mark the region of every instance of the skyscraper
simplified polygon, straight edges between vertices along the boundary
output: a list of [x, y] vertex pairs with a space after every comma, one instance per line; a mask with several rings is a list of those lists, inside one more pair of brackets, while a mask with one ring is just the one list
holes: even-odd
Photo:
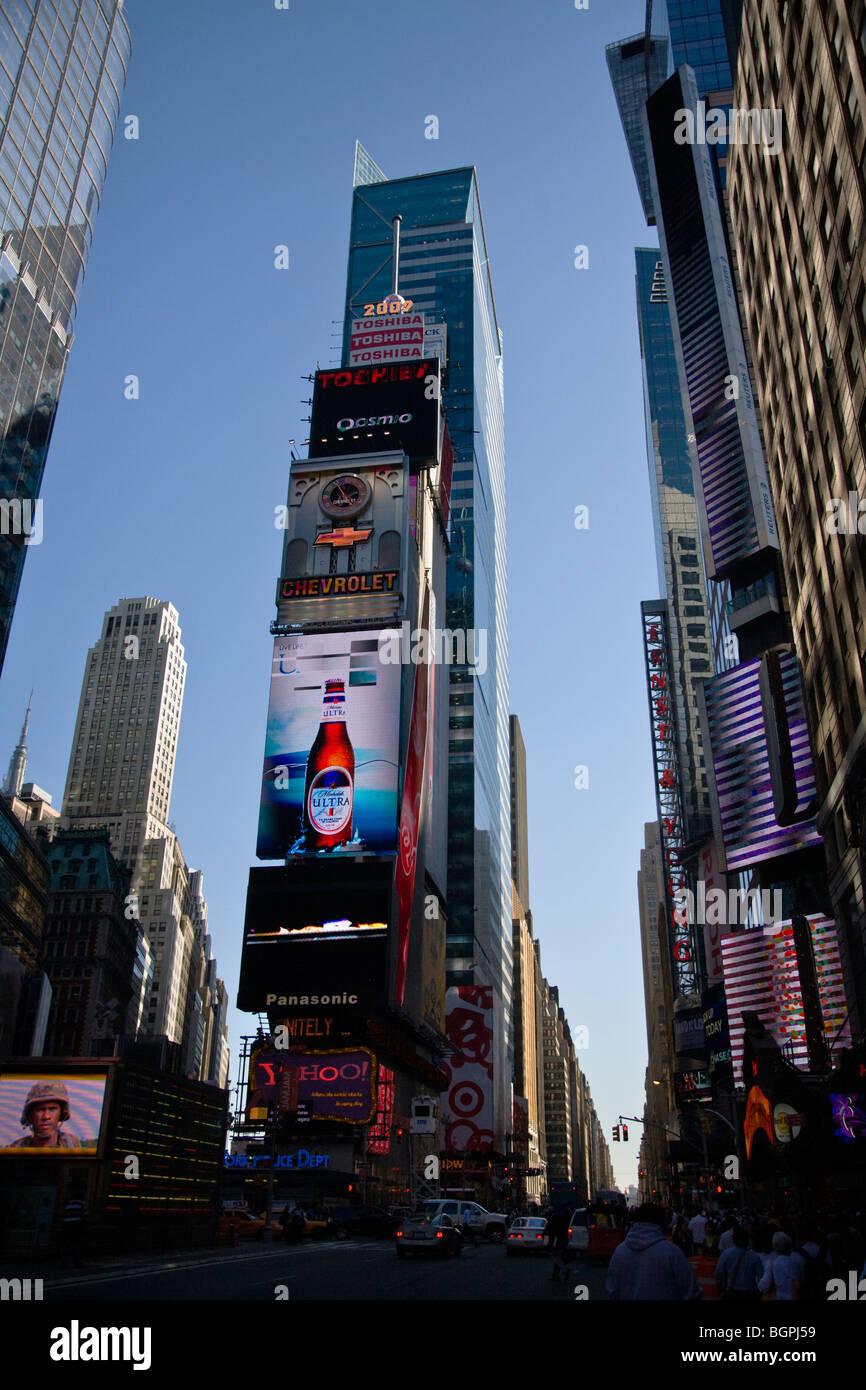
[[519, 721], [516, 715], [511, 715], [509, 719], [510, 731], [511, 795], [511, 839], [512, 879], [521, 904], [527, 911], [530, 907], [529, 884], [528, 824], [527, 796], [526, 753]]
[[691, 458], [682, 404], [664, 271], [658, 250], [640, 248], [635, 251], [637, 301], [646, 424], [647, 449], [660, 593], [668, 602], [668, 626], [673, 682], [668, 697], [673, 702], [685, 839], [690, 840], [709, 830], [709, 805], [706, 773], [700, 733], [697, 686], [714, 671], [708, 637], [707, 587], [700, 561], [700, 527], [695, 500]]
[[784, 111], [783, 152], [770, 158], [756, 145], [740, 145], [730, 153], [730, 208], [747, 320], [755, 350], [755, 382], [764, 425], [765, 451], [779, 529], [782, 565], [789, 594], [794, 645], [802, 666], [808, 724], [815, 749], [820, 803], [817, 826], [822, 832], [854, 1031], [866, 1029], [866, 626], [866, 387], [863, 364], [866, 353], [866, 239], [863, 180], [866, 40], [862, 5], [845, 0], [826, 6], [790, 3], [783, 23], [776, 6], [746, 0], [736, 104], [755, 105], [755, 93], [772, 94], [772, 104]]
[[487, 671], [467, 666], [451, 666], [450, 705], [447, 949], [449, 985], [479, 984], [493, 987], [496, 1019], [497, 1134], [511, 1125], [505, 1077], [511, 1074], [510, 1042], [512, 977], [507, 614], [502, 344], [495, 306], [475, 170], [468, 167], [409, 178], [364, 184], [354, 189], [347, 282], [343, 362], [349, 361], [349, 323], [393, 289], [393, 218], [400, 216], [399, 290], [430, 323], [444, 323], [447, 330], [447, 364], [442, 395], [454, 448], [447, 592], [447, 628], [486, 632]]
[[153, 978], [144, 980], [148, 996], [142, 1001], [141, 1026], [145, 1033], [163, 1035], [186, 1048], [187, 1071], [196, 1070], [189, 1059], [205, 1059], [200, 1020], [192, 1019], [201, 1009], [199, 990], [203, 968], [196, 943], [196, 924], [202, 925], [201, 884], [190, 872], [168, 819], [186, 670], [177, 611], [169, 602], [146, 597], [122, 600], [104, 615], [101, 636], [88, 654], [63, 801], [63, 824], [77, 830], [107, 826], [113, 854], [127, 866], [131, 875], [132, 909], [142, 923], [154, 961]]
[[27, 546], [41, 541], [43, 526], [39, 491], [70, 345], [79, 291], [117, 119], [130, 51], [130, 37], [120, 0], [0, 0], [0, 377], [0, 495], [2, 531], [0, 550], [0, 668], [4, 659]]

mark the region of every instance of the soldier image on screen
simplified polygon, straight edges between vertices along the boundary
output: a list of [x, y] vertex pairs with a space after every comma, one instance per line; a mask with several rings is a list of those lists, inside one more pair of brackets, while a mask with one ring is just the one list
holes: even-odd
[[306, 848], [310, 851], [331, 850], [352, 839], [355, 759], [346, 726], [346, 701], [345, 682], [341, 679], [327, 679], [325, 683], [322, 717], [318, 733], [309, 753], [306, 772], [304, 798], [304, 827]]

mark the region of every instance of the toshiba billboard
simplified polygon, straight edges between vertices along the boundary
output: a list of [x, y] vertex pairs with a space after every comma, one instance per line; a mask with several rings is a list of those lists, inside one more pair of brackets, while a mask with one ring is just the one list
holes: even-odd
[[341, 368], [316, 372], [315, 379], [309, 445], [309, 459], [402, 448], [416, 467], [434, 466], [438, 458], [440, 427], [440, 363], [437, 358], [419, 361]]

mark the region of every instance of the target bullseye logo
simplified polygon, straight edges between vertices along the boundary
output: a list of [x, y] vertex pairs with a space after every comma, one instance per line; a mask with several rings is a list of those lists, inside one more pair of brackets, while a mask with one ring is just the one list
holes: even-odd
[[449, 1098], [449, 1103], [453, 1114], [462, 1118], [467, 1118], [480, 1113], [484, 1104], [484, 1094], [481, 1087], [476, 1082], [462, 1081], [452, 1088]]

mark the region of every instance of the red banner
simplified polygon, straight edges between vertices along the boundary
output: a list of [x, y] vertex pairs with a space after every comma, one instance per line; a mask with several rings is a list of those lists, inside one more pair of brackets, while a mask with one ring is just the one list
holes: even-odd
[[[415, 666], [412, 713], [402, 798], [395, 877], [399, 922], [395, 1002], [402, 1006], [405, 988], [421, 801], [424, 778], [424, 759], [427, 731], [430, 666], [424, 664]], [[421, 627], [426, 630], [429, 626], [429, 589], [426, 589]]]

